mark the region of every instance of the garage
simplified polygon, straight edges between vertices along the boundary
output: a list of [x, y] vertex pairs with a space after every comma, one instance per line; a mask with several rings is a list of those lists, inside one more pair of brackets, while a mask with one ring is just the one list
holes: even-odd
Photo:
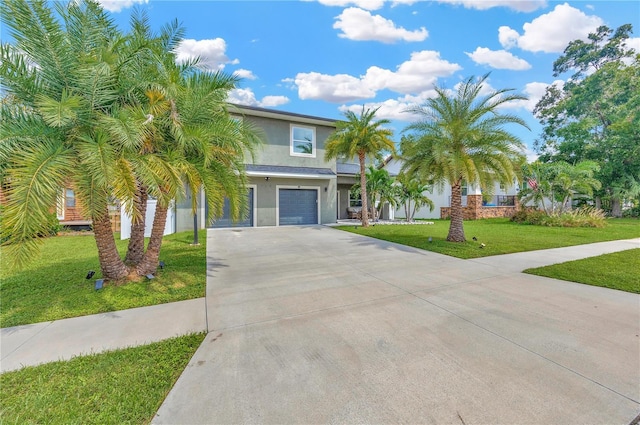
[[306, 189], [280, 188], [278, 192], [278, 211], [279, 225], [301, 225], [318, 224], [318, 189]]
[[246, 219], [236, 222], [231, 219], [229, 199], [225, 198], [223, 210], [223, 215], [209, 223], [209, 228], [217, 228], [240, 227], [254, 227], [254, 188], [249, 188], [248, 193], [248, 215]]

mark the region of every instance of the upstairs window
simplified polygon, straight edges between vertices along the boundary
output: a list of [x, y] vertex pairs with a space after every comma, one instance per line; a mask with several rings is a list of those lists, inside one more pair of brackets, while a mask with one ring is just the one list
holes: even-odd
[[296, 126], [292, 125], [291, 128], [291, 137], [290, 154], [293, 156], [302, 156], [315, 157], [316, 153], [315, 128], [309, 127]]

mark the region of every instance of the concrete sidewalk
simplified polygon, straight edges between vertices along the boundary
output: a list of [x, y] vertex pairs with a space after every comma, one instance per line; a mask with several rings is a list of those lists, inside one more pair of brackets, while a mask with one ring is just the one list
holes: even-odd
[[637, 248], [640, 248], [640, 238], [633, 239], [602, 242], [574, 246], [533, 251], [478, 258], [470, 260], [480, 264], [493, 266], [501, 269], [507, 272], [520, 272], [526, 269], [540, 267], [570, 261], [621, 251]]
[[98, 314], [0, 329], [0, 373], [25, 367], [60, 360], [66, 360], [76, 356], [145, 344], [193, 332], [201, 332], [206, 330], [205, 298], [197, 299]]
[[[503, 261], [462, 260], [323, 227], [209, 230], [207, 294], [209, 333], [154, 418], [153, 423], [507, 423], [567, 424], [632, 422], [640, 410], [640, 295], [508, 271]], [[586, 252], [601, 252], [602, 246], [593, 251], [580, 247], [564, 249], [565, 258], [577, 258]], [[615, 250], [634, 247], [637, 242], [605, 244]], [[544, 263], [565, 261], [556, 255]]]

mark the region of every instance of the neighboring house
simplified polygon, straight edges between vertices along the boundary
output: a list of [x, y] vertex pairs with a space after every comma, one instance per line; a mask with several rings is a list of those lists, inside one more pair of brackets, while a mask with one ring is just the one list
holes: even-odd
[[[463, 215], [464, 219], [473, 219], [497, 217], [511, 217], [519, 207], [517, 195], [520, 189], [517, 182], [507, 187], [496, 184], [492, 195], [483, 194], [480, 188], [473, 185], [463, 185], [462, 194]], [[425, 193], [435, 204], [435, 208], [431, 212], [427, 206], [420, 209], [414, 214], [414, 219], [427, 219], [446, 218], [450, 217], [451, 189], [450, 185], [445, 185], [442, 191], [435, 188]], [[398, 174], [402, 167], [402, 161], [395, 159], [387, 159], [382, 166], [393, 176]], [[395, 219], [404, 218], [404, 207], [400, 204], [395, 211], [391, 210], [382, 218]]]
[[[68, 228], [79, 230], [86, 230], [90, 229], [91, 221], [82, 216], [81, 209], [81, 203], [76, 197], [74, 189], [70, 185], [60, 189], [60, 190], [57, 200], [52, 203], [50, 212], [56, 214], [56, 217], [61, 225]], [[0, 204], [4, 204], [5, 200], [5, 193], [6, 188], [0, 188]]]
[[[344, 197], [348, 197], [348, 190], [338, 185], [337, 161], [325, 161], [325, 141], [335, 129], [335, 120], [261, 108], [236, 105], [243, 120], [249, 120], [263, 132], [265, 143], [256, 153], [254, 163], [247, 164], [249, 213], [245, 220], [234, 222], [230, 219], [227, 205], [223, 216], [211, 222], [206, 222], [206, 210], [203, 193], [200, 194], [197, 227], [248, 227], [319, 224], [334, 223], [338, 216], [338, 206], [346, 208]], [[193, 230], [194, 224], [190, 198], [176, 204], [176, 231]]]

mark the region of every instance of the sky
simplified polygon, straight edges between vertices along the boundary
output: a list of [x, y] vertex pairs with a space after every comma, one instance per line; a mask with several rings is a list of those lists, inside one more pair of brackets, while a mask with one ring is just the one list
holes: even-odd
[[458, 0], [419, 1], [411, 0], [202, 1], [100, 0], [123, 30], [127, 28], [130, 15], [135, 6], [146, 11], [155, 29], [173, 20], [178, 20], [185, 28], [185, 39], [177, 51], [178, 60], [199, 56], [205, 69], [235, 74], [242, 78], [239, 88], [230, 93], [230, 102], [340, 120], [347, 109], [358, 113], [365, 107], [378, 108], [377, 117], [389, 119], [397, 141], [405, 127], [417, 118], [405, 111], [434, 95], [434, 85], [451, 89], [465, 79], [490, 74], [485, 90], [509, 88], [530, 98], [509, 105], [504, 111], [522, 116], [532, 129], [511, 128], [529, 148], [529, 157], [534, 158], [532, 148], [541, 128], [531, 111], [550, 83], [560, 84], [571, 75], [552, 76], [553, 63], [571, 40], [584, 39], [601, 24], [614, 29], [626, 23], [633, 24], [634, 34], [628, 45], [640, 53], [640, 1], [634, 1]]

